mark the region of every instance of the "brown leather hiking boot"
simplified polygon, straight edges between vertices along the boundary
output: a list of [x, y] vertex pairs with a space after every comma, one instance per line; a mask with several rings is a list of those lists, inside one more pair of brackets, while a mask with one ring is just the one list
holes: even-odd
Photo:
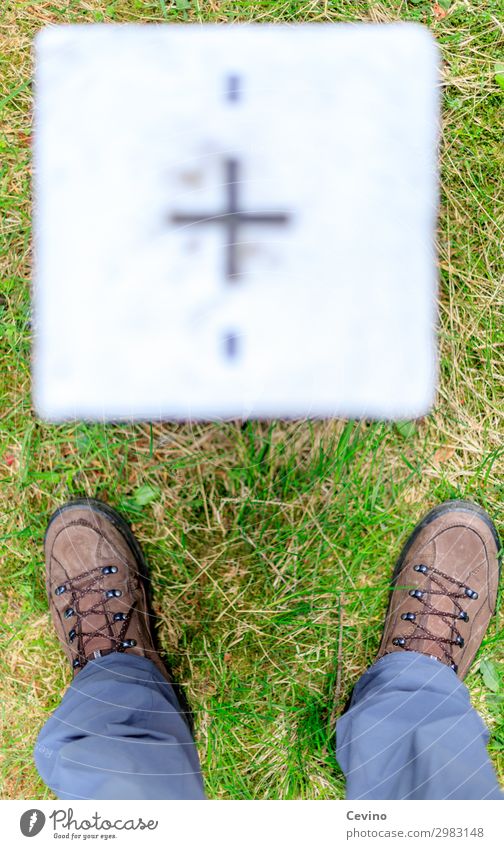
[[45, 536], [46, 582], [50, 608], [58, 636], [75, 672], [83, 668], [89, 660], [114, 652], [125, 652], [146, 657], [153, 661], [169, 681], [169, 675], [155, 647], [151, 624], [151, 615], [145, 586], [146, 564], [140, 547], [129, 527], [120, 514], [104, 503], [93, 499], [80, 499], [61, 506], [51, 517]]
[[495, 608], [500, 569], [498, 555], [500, 544], [496, 529], [486, 512], [476, 505], [469, 502], [453, 500], [442, 504], [430, 511], [416, 527], [406, 543], [396, 565], [393, 577], [393, 588], [386, 617], [383, 637], [377, 658], [395, 651], [414, 651], [429, 655], [448, 665], [463, 679], [467, 672], [481, 643]]

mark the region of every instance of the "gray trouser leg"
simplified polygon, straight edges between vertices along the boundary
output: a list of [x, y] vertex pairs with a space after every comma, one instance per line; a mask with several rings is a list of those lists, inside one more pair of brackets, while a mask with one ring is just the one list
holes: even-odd
[[191, 735], [172, 687], [150, 660], [140, 656], [112, 653], [89, 663], [78, 673], [59, 706], [46, 723], [39, 735], [34, 752], [37, 769], [45, 783], [62, 799], [203, 799], [204, 793], [197, 752]]
[[467, 689], [450, 668], [436, 660], [415, 652], [394, 652], [380, 659], [361, 677], [354, 690], [350, 708], [337, 722], [337, 759], [347, 779], [347, 799], [502, 799], [498, 783], [486, 751], [488, 732], [483, 722], [471, 705]]

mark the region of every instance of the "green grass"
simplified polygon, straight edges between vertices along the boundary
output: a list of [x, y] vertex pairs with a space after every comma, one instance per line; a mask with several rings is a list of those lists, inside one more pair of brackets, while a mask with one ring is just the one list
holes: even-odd
[[[4, 798], [50, 798], [32, 763], [32, 746], [40, 726], [57, 704], [71, 676], [50, 624], [43, 580], [42, 540], [49, 513], [70, 496], [97, 495], [125, 512], [145, 548], [150, 565], [161, 643], [194, 709], [198, 742], [209, 796], [225, 798], [341, 798], [345, 784], [334, 758], [334, 717], [341, 712], [353, 684], [372, 661], [378, 646], [393, 562], [412, 525], [435, 503], [451, 497], [474, 498], [498, 521], [502, 494], [502, 315], [503, 145], [504, 93], [494, 80], [494, 63], [504, 57], [502, 2], [453, 1], [445, 18], [437, 19], [431, 2], [183, 2], [145, 0], [24, 2], [4, 0], [0, 14], [0, 208], [1, 340], [0, 472], [2, 503], [0, 563], [2, 735], [1, 794]], [[435, 411], [407, 431], [390, 424], [316, 422], [132, 426], [46, 425], [32, 415], [30, 395], [30, 222], [31, 42], [36, 31], [46, 23], [109, 21], [342, 21], [420, 20], [432, 27], [443, 52], [442, 194], [439, 226], [440, 298], [440, 388]], [[501, 619], [495, 618], [467, 681], [473, 701], [491, 728], [490, 754], [504, 785], [504, 680], [497, 698], [487, 689], [478, 668], [483, 658], [503, 663], [504, 643]]]

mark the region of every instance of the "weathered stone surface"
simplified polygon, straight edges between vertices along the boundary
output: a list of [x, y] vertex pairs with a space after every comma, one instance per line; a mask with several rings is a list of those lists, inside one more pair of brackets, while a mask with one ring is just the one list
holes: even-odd
[[[434, 395], [436, 274], [433, 241], [437, 196], [437, 52], [426, 30], [409, 25], [167, 26], [77, 26], [46, 29], [36, 42], [35, 219], [35, 401], [39, 413], [46, 418], [200, 418], [322, 415], [408, 417], [426, 413]], [[236, 208], [248, 214], [281, 216], [278, 220], [256, 221], [237, 217]]]

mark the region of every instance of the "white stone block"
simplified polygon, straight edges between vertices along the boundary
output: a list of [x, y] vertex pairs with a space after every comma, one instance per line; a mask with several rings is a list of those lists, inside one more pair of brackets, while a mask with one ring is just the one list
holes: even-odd
[[437, 199], [437, 50], [427, 31], [414, 25], [312, 25], [284, 26], [75, 26], [47, 28], [37, 36], [35, 124], [35, 316], [34, 395], [37, 412], [44, 418], [122, 419], [329, 416], [393, 418], [426, 414], [435, 389], [436, 280], [434, 234]]

